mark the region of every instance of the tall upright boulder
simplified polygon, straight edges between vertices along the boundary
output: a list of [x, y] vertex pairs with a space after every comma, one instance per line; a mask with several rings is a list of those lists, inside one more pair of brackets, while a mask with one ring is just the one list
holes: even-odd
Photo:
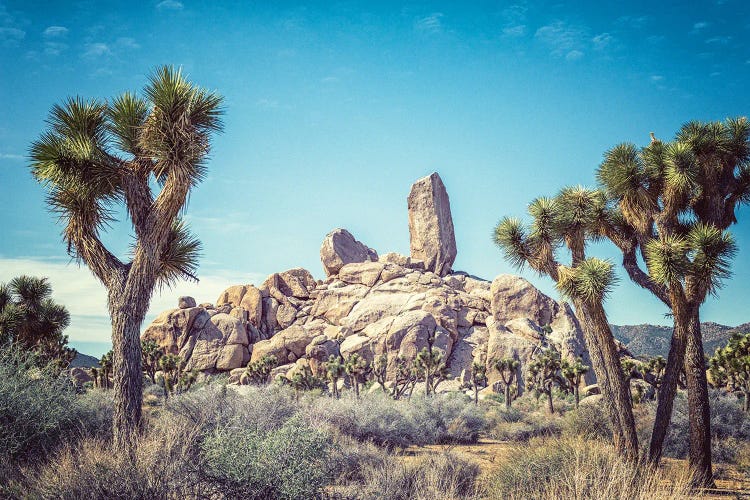
[[376, 251], [366, 245], [355, 239], [351, 233], [345, 229], [337, 228], [329, 233], [325, 238], [321, 246], [320, 253], [321, 261], [327, 276], [336, 275], [343, 266], [350, 263], [357, 263], [370, 261], [374, 262], [378, 262], [378, 256]]
[[411, 258], [423, 261], [427, 270], [442, 276], [449, 274], [457, 253], [453, 222], [451, 214], [449, 198], [445, 187], [439, 175], [435, 172], [430, 175], [418, 180], [412, 185], [408, 200], [410, 242]]

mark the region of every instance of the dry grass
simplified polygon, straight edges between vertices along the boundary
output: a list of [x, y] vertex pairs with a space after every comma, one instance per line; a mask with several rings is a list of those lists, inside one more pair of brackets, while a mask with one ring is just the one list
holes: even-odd
[[684, 470], [674, 471], [668, 478], [659, 472], [652, 472], [634, 467], [621, 459], [611, 446], [596, 440], [569, 437], [542, 440], [538, 439], [507, 454], [505, 458], [487, 479], [489, 498], [518, 499], [547, 499], [572, 498], [597, 500], [602, 499], [657, 500], [682, 499], [689, 496], [690, 475]]

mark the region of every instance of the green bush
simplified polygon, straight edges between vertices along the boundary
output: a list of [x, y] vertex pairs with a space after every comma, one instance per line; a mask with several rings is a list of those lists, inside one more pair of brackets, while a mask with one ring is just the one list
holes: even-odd
[[[711, 390], [710, 395], [711, 417], [712, 450], [713, 460], [720, 462], [734, 463], [740, 450], [740, 442], [750, 440], [750, 417], [742, 410], [742, 402], [734, 395], [718, 390]], [[688, 456], [689, 450], [689, 419], [687, 401], [684, 392], [678, 392], [675, 399], [673, 413], [668, 433], [664, 445], [664, 456], [676, 458], [684, 458]], [[649, 443], [656, 408], [656, 402], [649, 402], [638, 408], [640, 416], [637, 423], [640, 443]]]
[[588, 439], [602, 439], [608, 441], [612, 441], [612, 432], [609, 423], [609, 418], [602, 404], [586, 404], [567, 412], [562, 419], [562, 430], [563, 434], [573, 436], [579, 436]]
[[218, 428], [204, 441], [201, 448], [205, 458], [204, 479], [215, 486], [230, 498], [269, 499], [275, 498], [284, 499], [315, 498], [332, 478], [332, 467], [328, 460], [330, 437], [325, 434], [306, 425], [299, 418], [293, 418], [277, 429], [267, 433], [249, 432], [241, 427]]
[[90, 391], [82, 396], [77, 396], [74, 386], [67, 377], [57, 374], [56, 366], [38, 366], [35, 356], [13, 349], [1, 349], [0, 354], [0, 460], [7, 468], [8, 463], [41, 458], [58, 446], [63, 439], [88, 434], [106, 433], [111, 424], [111, 400], [100, 391]]

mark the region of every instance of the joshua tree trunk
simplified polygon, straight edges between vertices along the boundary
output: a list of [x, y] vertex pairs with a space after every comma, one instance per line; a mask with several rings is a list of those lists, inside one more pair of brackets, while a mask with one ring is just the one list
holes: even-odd
[[663, 445], [671, 419], [674, 400], [681, 370], [684, 366], [684, 359], [687, 345], [688, 327], [686, 319], [687, 306], [681, 293], [676, 293], [670, 293], [674, 322], [674, 329], [670, 345], [670, 349], [663, 377], [657, 395], [657, 408], [649, 448], [648, 461], [654, 466], [658, 465], [662, 455]]
[[511, 388], [510, 383], [506, 383], [505, 386], [505, 392], [504, 390], [505, 398], [505, 402], [506, 408], [510, 408], [511, 406]]
[[478, 393], [479, 389], [477, 384], [474, 384], [474, 401], [475, 405], [478, 405]]
[[551, 384], [547, 386], [546, 391], [548, 399], [548, 409], [550, 414], [554, 414], [553, 400], [552, 393], [552, 388]]
[[696, 309], [691, 316], [688, 325], [688, 331], [685, 362], [685, 368], [688, 391], [688, 412], [690, 416], [690, 454], [689, 461], [691, 469], [695, 475], [695, 483], [701, 486], [710, 487], [714, 486], [712, 470], [711, 448], [710, 411], [705, 362], [698, 311]]
[[750, 413], [750, 390], [746, 389], [743, 393], [744, 399], [744, 410], [746, 413]]
[[574, 386], [575, 406], [577, 409], [579, 406], [580, 399], [579, 392], [579, 384], [577, 384]]
[[131, 449], [141, 424], [142, 388], [141, 357], [141, 348], [139, 334], [140, 326], [143, 318], [134, 318], [128, 304], [120, 304], [113, 307], [112, 316], [112, 335], [114, 351], [113, 362], [114, 394], [113, 434], [116, 450], [127, 450]]
[[638, 441], [632, 409], [629, 387], [625, 381], [620, 362], [619, 354], [604, 310], [602, 305], [575, 301], [576, 312], [580, 319], [584, 337], [601, 392], [613, 426], [615, 446], [628, 460], [638, 461]]

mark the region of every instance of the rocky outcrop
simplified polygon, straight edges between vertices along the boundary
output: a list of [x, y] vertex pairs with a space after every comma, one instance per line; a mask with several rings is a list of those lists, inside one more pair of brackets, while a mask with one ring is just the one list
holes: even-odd
[[[355, 353], [370, 361], [383, 354], [388, 356], [388, 378], [395, 376], [396, 360], [400, 355], [412, 360], [431, 338], [434, 347], [442, 351], [453, 379], [441, 385], [441, 390], [459, 390], [469, 382], [472, 362], [480, 362], [486, 365], [490, 385], [500, 378], [493, 366], [498, 359], [511, 356], [521, 361], [518, 377], [523, 391], [526, 365], [544, 346], [555, 345], [565, 358], [587, 357], [578, 321], [567, 306], [549, 298], [520, 276], [500, 275], [491, 282], [449, 270], [456, 253], [447, 195], [437, 174], [418, 181], [410, 194], [410, 227], [412, 234], [412, 256], [389, 253], [380, 256], [341, 228], [328, 234], [320, 251], [327, 278], [323, 281], [316, 280], [308, 271], [298, 268], [272, 274], [258, 286], [249, 284], [229, 286], [214, 303], [187, 308], [196, 301], [180, 300], [180, 308], [164, 312], [143, 332], [143, 338], [154, 340], [167, 351], [180, 355], [188, 369], [210, 372], [230, 372], [233, 381], [242, 377], [240, 368], [267, 355], [275, 356], [278, 365], [273, 374], [288, 374], [307, 365], [315, 375], [324, 373], [323, 363], [333, 354], [347, 358]], [[414, 241], [421, 241], [420, 251], [414, 254]], [[586, 383], [594, 383], [593, 373], [588, 373]]]
[[325, 272], [327, 276], [336, 275], [344, 265], [351, 263], [358, 263], [368, 261], [377, 261], [378, 257], [377, 252], [355, 239], [353, 235], [345, 229], [338, 228], [329, 233], [325, 238], [321, 246], [320, 255], [321, 261]]
[[436, 172], [415, 182], [412, 187], [408, 197], [408, 208], [411, 257], [423, 261], [427, 270], [442, 276], [449, 274], [457, 253], [453, 224], [448, 194], [440, 177]]

